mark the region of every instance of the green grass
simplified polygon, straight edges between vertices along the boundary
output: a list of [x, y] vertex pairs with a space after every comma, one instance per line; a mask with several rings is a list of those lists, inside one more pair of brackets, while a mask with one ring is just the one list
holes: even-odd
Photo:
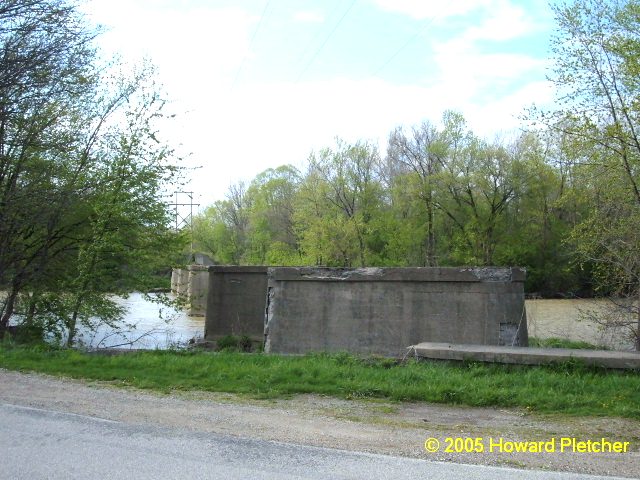
[[286, 356], [224, 352], [219, 353], [169, 351], [153, 351], [111, 356], [85, 353], [72, 350], [53, 350], [42, 347], [19, 347], [0, 345], [0, 366], [9, 369], [111, 382], [115, 384], [167, 392], [174, 390], [195, 390], [239, 393], [256, 398], [270, 398], [306, 393], [324, 394], [344, 398], [380, 398], [401, 401], [421, 401], [478, 406], [522, 407], [535, 412], [640, 418], [640, 372], [607, 371], [588, 367], [574, 362], [552, 366], [538, 367], [472, 363], [421, 362], [411, 361], [401, 364], [388, 359], [360, 358], [345, 354], [326, 355]]
[[604, 350], [608, 350], [607, 346], [600, 346], [582, 341], [577, 341], [553, 337], [551, 338], [542, 339], [531, 337], [529, 339], [529, 347], [556, 348], [581, 349]]

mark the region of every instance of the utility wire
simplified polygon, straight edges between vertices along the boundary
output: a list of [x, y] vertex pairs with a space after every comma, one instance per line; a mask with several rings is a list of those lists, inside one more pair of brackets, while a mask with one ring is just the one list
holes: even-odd
[[407, 41], [386, 60], [373, 74], [373, 76], [376, 76], [390, 64], [403, 50], [413, 42], [427, 30], [438, 16], [434, 16], [421, 28], [418, 31], [418, 32]]
[[248, 55], [252, 48], [256, 37], [258, 32], [259, 31], [264, 19], [271, 0], [267, 0], [266, 2], [258, 23], [250, 41], [249, 47], [242, 60], [235, 77], [231, 88], [232, 92], [235, 88], [240, 76], [242, 70]]
[[316, 51], [310, 60], [305, 67], [298, 76], [296, 80], [296, 83], [300, 81], [301, 78], [306, 72], [319, 54], [323, 49], [329, 40], [341, 24], [344, 19], [355, 4], [357, 0], [353, 0], [342, 16], [338, 21], [334, 27], [324, 41]]
[[[315, 35], [313, 37], [305, 46], [302, 52], [297, 61], [297, 63], [301, 63], [312, 45], [316, 42], [316, 40], [320, 38], [324, 28], [319, 28]], [[327, 18], [328, 19], [332, 19], [338, 11], [340, 6], [341, 0], [338, 0], [337, 5], [331, 12]]]

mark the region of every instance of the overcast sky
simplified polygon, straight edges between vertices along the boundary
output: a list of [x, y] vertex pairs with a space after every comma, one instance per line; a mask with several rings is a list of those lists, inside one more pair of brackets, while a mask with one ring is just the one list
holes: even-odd
[[411, 126], [425, 120], [438, 122], [444, 109], [460, 110], [476, 133], [489, 138], [518, 128], [520, 113], [533, 103], [541, 105], [551, 102], [552, 90], [545, 79], [549, 65], [549, 41], [554, 21], [547, 0], [114, 0], [89, 0], [84, 7], [91, 21], [106, 28], [98, 43], [106, 55], [119, 54], [126, 63], [148, 58], [157, 66], [158, 78], [172, 102], [171, 109], [180, 115], [164, 134], [189, 154], [188, 165], [203, 167], [193, 172], [187, 189], [195, 191], [202, 206], [222, 198], [231, 183], [250, 179], [265, 169], [288, 163], [301, 167], [312, 150], [334, 145], [336, 135], [348, 141], [363, 139], [378, 143], [383, 153], [389, 132], [397, 125]]

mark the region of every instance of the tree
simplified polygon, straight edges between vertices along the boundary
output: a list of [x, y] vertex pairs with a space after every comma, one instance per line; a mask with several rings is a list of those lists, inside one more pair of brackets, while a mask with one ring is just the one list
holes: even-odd
[[25, 2], [6, 0], [0, 3], [0, 286], [7, 290], [0, 312], [0, 332], [5, 328], [12, 314], [19, 292], [40, 275], [49, 258], [60, 250], [61, 234], [58, 224], [65, 211], [68, 192], [58, 184], [64, 182], [60, 168], [66, 160], [69, 149], [80, 146], [81, 136], [69, 128], [60, 128], [65, 124], [79, 126], [83, 102], [95, 93], [94, 71], [92, 67], [94, 53], [89, 44], [93, 34], [80, 27], [78, 17], [73, 8], [60, 2], [46, 1]]
[[[167, 206], [159, 196], [164, 185], [173, 179], [176, 169], [171, 163], [172, 150], [158, 142], [153, 121], [162, 111], [163, 103], [155, 90], [146, 84], [149, 73], [143, 71], [127, 82], [118, 86], [115, 100], [109, 99], [106, 104], [117, 114], [121, 110], [126, 123], [115, 122], [102, 130], [100, 140], [95, 143], [90, 154], [93, 158], [92, 169], [85, 178], [93, 188], [83, 199], [90, 208], [86, 224], [90, 235], [77, 244], [78, 252], [74, 262], [76, 270], [69, 282], [64, 284], [66, 294], [73, 291], [74, 300], [66, 325], [68, 334], [67, 343], [71, 346], [78, 321], [91, 327], [91, 319], [95, 317], [94, 306], [108, 305], [103, 295], [110, 293], [127, 293], [133, 290], [148, 287], [148, 274], [157, 263], [154, 258], [167, 258], [165, 253], [179, 249], [181, 239], [168, 230]], [[112, 326], [119, 318], [112, 318]], [[106, 312], [114, 310], [109, 305]], [[91, 302], [92, 295], [96, 302]]]
[[583, 217], [586, 207], [582, 199], [584, 187], [575, 177], [575, 172], [570, 167], [566, 152], [565, 137], [549, 131], [540, 132], [530, 131], [520, 135], [509, 147], [511, 154], [519, 163], [519, 177], [517, 195], [510, 201], [501, 224], [500, 238], [494, 256], [495, 263], [502, 265], [519, 265], [527, 269], [526, 289], [541, 296], [569, 295], [586, 292], [582, 283], [589, 273], [576, 267], [570, 245], [565, 241], [573, 228]]
[[161, 199], [161, 191], [177, 172], [172, 159], [172, 150], [158, 139], [155, 123], [163, 116], [164, 104], [151, 80], [152, 72], [148, 67], [125, 77], [98, 70], [91, 42], [95, 35], [72, 5], [61, 1], [35, 0], [28, 2], [0, 1], [0, 288], [7, 292], [0, 305], [0, 331], [5, 330], [11, 317], [19, 312], [30, 326], [67, 336], [67, 344], [73, 343], [77, 326], [94, 324], [100, 318], [114, 325], [122, 313], [106, 295], [146, 288], [160, 258], [180, 241], [168, 229], [167, 207]]
[[379, 161], [377, 149], [366, 143], [358, 142], [351, 145], [338, 139], [336, 149], [325, 148], [317, 154], [312, 154], [309, 160], [309, 170], [302, 192], [303, 202], [306, 198], [307, 206], [301, 209], [307, 213], [300, 218], [309, 234], [302, 237], [302, 248], [313, 252], [320, 263], [351, 266], [357, 262], [362, 266], [366, 266], [368, 256], [372, 245], [368, 244], [371, 233], [371, 224], [380, 204], [380, 185], [375, 175]]
[[518, 181], [518, 163], [505, 146], [498, 144], [487, 144], [475, 138], [463, 151], [449, 158], [442, 175], [442, 184], [448, 193], [448, 197], [439, 203], [439, 207], [452, 222], [458, 232], [457, 238], [458, 251], [452, 252], [457, 262], [468, 264], [493, 265], [495, 251], [500, 239], [499, 228], [509, 205], [517, 195]]
[[218, 201], [194, 218], [194, 230], [193, 234], [196, 247], [211, 255], [216, 261], [224, 264], [239, 265], [244, 263], [249, 243], [249, 217], [251, 205], [244, 182], [240, 182], [230, 186], [225, 200]]
[[250, 257], [247, 262], [260, 264], [279, 265], [298, 264], [300, 260], [300, 252], [294, 222], [294, 207], [301, 178], [297, 169], [289, 164], [273, 169], [269, 169], [257, 175], [251, 183], [246, 194], [251, 198], [251, 210], [249, 214]]
[[[640, 139], [638, 130], [640, 121], [640, 3], [634, 0], [623, 1], [579, 0], [567, 5], [554, 8], [559, 31], [553, 42], [556, 66], [552, 79], [559, 91], [559, 109], [540, 116], [550, 127], [572, 137], [576, 160], [575, 167], [593, 188], [592, 215], [576, 228], [573, 238], [583, 261], [595, 263], [597, 270], [609, 272], [595, 276], [601, 292], [633, 296], [639, 300], [631, 307], [637, 320], [633, 331], [636, 349], [640, 350], [640, 267], [638, 244], [634, 239], [640, 230]], [[617, 284], [611, 284], [611, 278], [618, 278]]]
[[434, 215], [437, 203], [434, 197], [436, 186], [436, 176], [440, 171], [444, 162], [443, 157], [446, 153], [440, 133], [435, 126], [427, 122], [423, 122], [419, 127], [413, 127], [408, 135], [402, 128], [397, 128], [390, 134], [387, 154], [389, 162], [397, 164], [399, 172], [412, 172], [416, 180], [413, 184], [417, 187], [415, 193], [423, 205], [426, 217], [424, 239], [425, 266], [437, 266], [436, 249], [436, 241]]

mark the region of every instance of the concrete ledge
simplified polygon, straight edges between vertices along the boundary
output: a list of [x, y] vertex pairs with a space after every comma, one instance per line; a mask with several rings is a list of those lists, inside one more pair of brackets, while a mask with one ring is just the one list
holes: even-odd
[[208, 266], [202, 265], [192, 264], [194, 265], [188, 265], [187, 268], [188, 271], [201, 272], [207, 272], [209, 268]]
[[457, 344], [427, 342], [414, 345], [408, 348], [410, 353], [422, 358], [463, 361], [474, 361], [516, 364], [539, 365], [564, 362], [573, 359], [578, 359], [586, 364], [614, 369], [631, 369], [640, 370], [640, 353], [630, 352], [555, 348], [536, 348]]
[[504, 283], [519, 282], [524, 282], [526, 277], [526, 270], [519, 268], [487, 267], [478, 267], [460, 268], [446, 267], [442, 268], [432, 267], [395, 268], [391, 267], [383, 268], [370, 267], [362, 268], [294, 267], [280, 267], [276, 268], [269, 268], [269, 275], [276, 281], [323, 281], [336, 282], [340, 281], [375, 282], [463, 282], [467, 283], [488, 282], [500, 282]]
[[262, 273], [266, 274], [268, 267], [264, 266], [233, 266], [225, 265], [223, 266], [218, 265], [207, 267], [209, 272], [222, 273]]

